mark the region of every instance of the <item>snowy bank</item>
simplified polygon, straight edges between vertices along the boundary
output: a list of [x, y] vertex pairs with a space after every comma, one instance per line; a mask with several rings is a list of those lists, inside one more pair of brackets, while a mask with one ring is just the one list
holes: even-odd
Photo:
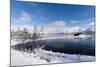
[[81, 62], [86, 61], [95, 61], [95, 57], [93, 56], [80, 55], [70, 54], [59, 53], [57, 52], [48, 51], [38, 48], [40, 49], [36, 49], [35, 51], [36, 53], [35, 54], [33, 53], [23, 52], [11, 49], [11, 66], [24, 65], [29, 65], [40, 64], [44, 64], [59, 63], [64, 63], [75, 62], [79, 62], [83, 61]]

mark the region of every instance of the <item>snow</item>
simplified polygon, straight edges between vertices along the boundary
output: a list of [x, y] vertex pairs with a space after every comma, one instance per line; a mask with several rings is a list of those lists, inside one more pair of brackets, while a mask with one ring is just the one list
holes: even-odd
[[[13, 46], [17, 44], [23, 43], [23, 41], [14, 39], [12, 39], [11, 42], [11, 46]], [[24, 41], [24, 43], [28, 42], [31, 41], [29, 42], [33, 41], [28, 39]]]
[[81, 38], [86, 39], [91, 37], [93, 36], [89, 35], [82, 34], [78, 36], [75, 37], [77, 38]]
[[[95, 56], [91, 56], [81, 55], [72, 54], [68, 54], [57, 52], [48, 51], [41, 48], [35, 49], [34, 52], [35, 50], [35, 54], [31, 52], [28, 52], [15, 50], [11, 48], [11, 66], [24, 65], [29, 65], [44, 64], [59, 63], [63, 63], [76, 62], [91, 61], [95, 61]], [[16, 42], [16, 40], [11, 40], [11, 45], [15, 45], [19, 43], [22, 43], [20, 42]], [[46, 39], [51, 39], [49, 38], [43, 38]], [[26, 43], [28, 41], [27, 39]], [[55, 38], [56, 40], [56, 37]]]
[[11, 66], [22, 65], [26, 65], [37, 64], [35, 63], [39, 64], [46, 63], [45, 60], [41, 60], [38, 58], [31, 58], [35, 56], [32, 56], [32, 54], [29, 54], [18, 51], [12, 49], [11, 52]]
[[58, 63], [65, 63], [74, 62], [89, 61], [94, 61], [95, 59], [95, 57], [93, 56], [79, 55], [71, 54], [67, 54], [55, 52], [43, 50], [44, 49], [38, 48], [40, 49], [35, 49], [35, 53], [36, 51], [35, 55], [34, 53], [23, 52], [12, 49], [11, 50], [11, 66], [22, 65], [30, 65], [39, 64], [43, 64]]
[[[62, 20], [58, 20], [60, 21], [55, 21], [45, 25], [45, 26], [42, 27], [44, 27], [42, 31], [44, 34], [57, 33], [62, 33], [60, 32], [65, 33], [69, 33], [82, 32], [86, 31], [88, 28], [89, 31], [93, 31], [94, 33], [94, 22], [91, 22], [85, 25], [81, 26], [72, 26], [66, 25], [66, 22]], [[34, 25], [12, 25], [11, 28], [11, 30], [17, 31], [18, 29], [23, 30], [25, 28], [27, 28], [28, 32], [32, 34], [34, 31]], [[39, 32], [42, 26], [40, 26], [38, 24], [37, 28], [37, 32]]]
[[[63, 63], [76, 62], [91, 61], [95, 61], [95, 56], [80, 55], [72, 54], [64, 54], [66, 53], [55, 52], [44, 50], [40, 48], [34, 50], [35, 52], [35, 54], [31, 52], [28, 52], [15, 50], [11, 48], [11, 66], [24, 65], [31, 65], [40, 64], [44, 64], [59, 63]], [[66, 35], [62, 36], [53, 36], [45, 35], [45, 37], [44, 35], [42, 39], [41, 37], [41, 40], [50, 39], [65, 38], [71, 39], [69, 38], [73, 39], [76, 37], [72, 35], [68, 35], [64, 36]], [[77, 38], [82, 38], [83, 39], [91, 37], [90, 35], [80, 34], [82, 35], [77, 36]], [[18, 44], [19, 43], [24, 43], [21, 41], [11, 40], [11, 46], [14, 45]], [[32, 33], [33, 29], [33, 27], [31, 27], [29, 28], [31, 33]], [[26, 41], [24, 42], [26, 42], [30, 41], [28, 40]], [[16, 29], [17, 31], [17, 28]]]

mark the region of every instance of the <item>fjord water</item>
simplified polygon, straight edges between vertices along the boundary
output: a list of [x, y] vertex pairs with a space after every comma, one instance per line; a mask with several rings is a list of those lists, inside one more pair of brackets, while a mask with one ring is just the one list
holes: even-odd
[[45, 45], [46, 46], [42, 49], [49, 50], [50, 50], [54, 52], [58, 52], [70, 54], [74, 54], [87, 55], [95, 56], [95, 40], [93, 39], [70, 39], [62, 38], [64, 39], [60, 38], [62, 39], [58, 38], [60, 39], [48, 39], [44, 41]]

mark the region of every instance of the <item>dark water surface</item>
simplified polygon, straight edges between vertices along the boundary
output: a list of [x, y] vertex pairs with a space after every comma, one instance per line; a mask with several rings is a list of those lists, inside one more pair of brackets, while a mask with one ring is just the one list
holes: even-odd
[[89, 55], [95, 56], [95, 40], [93, 39], [49, 39], [44, 41], [45, 45], [46, 46], [42, 49], [49, 50], [50, 50], [54, 52], [58, 52], [72, 54], [76, 54]]

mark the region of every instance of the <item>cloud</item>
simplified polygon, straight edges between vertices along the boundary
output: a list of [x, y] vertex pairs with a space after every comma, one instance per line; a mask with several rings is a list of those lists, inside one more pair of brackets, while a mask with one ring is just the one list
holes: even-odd
[[62, 20], [58, 20], [60, 21], [57, 21], [50, 23], [44, 28], [44, 32], [47, 33], [72, 33], [76, 32], [81, 31], [81, 27], [77, 26], [68, 26], [68, 24], [66, 24], [66, 22]]
[[74, 20], [69, 22], [72, 24], [75, 24], [79, 22], [75, 20]]
[[32, 23], [32, 18], [30, 14], [25, 11], [22, 10], [20, 16], [14, 21], [18, 23], [18, 25], [27, 25], [31, 23]]
[[91, 26], [94, 26], [95, 24], [95, 22], [92, 22], [87, 25]]
[[38, 7], [40, 5], [34, 2], [31, 3], [26, 3], [29, 5], [34, 7]]
[[[49, 33], [75, 33], [75, 32], [84, 32], [84, 31], [95, 31], [94, 28], [95, 25], [94, 25], [94, 21], [91, 22], [89, 22], [87, 24], [82, 24], [81, 26], [80, 24], [78, 25], [77, 21], [74, 21], [72, 20], [72, 22], [71, 22], [73, 25], [68, 24], [69, 23], [63, 20], [53, 21], [54, 22], [48, 23], [48, 24], [45, 24], [45, 26], [44, 25], [43, 31], [45, 34], [49, 34]], [[32, 22], [32, 19], [31, 16], [27, 12], [24, 11], [21, 11], [21, 14], [20, 17], [19, 17], [18, 22], [19, 22], [24, 25], [23, 26], [27, 25], [26, 27], [30, 27], [30, 31], [32, 29], [33, 32], [34, 25], [30, 25], [28, 26], [28, 24], [30, 24]], [[38, 26], [38, 30], [41, 28], [41, 26]], [[77, 24], [77, 25], [74, 25], [74, 24]], [[70, 22], [69, 22], [70, 23]]]
[[55, 21], [48, 25], [51, 25], [53, 27], [65, 27], [67, 25], [65, 24], [66, 22], [62, 20], [58, 20], [60, 21]]
[[73, 26], [75, 27], [70, 27], [66, 30], [66, 34], [68, 32], [69, 33], [80, 32], [81, 32], [81, 27], [77, 26]]
[[47, 19], [46, 15], [43, 10], [38, 9], [34, 12], [36, 12], [38, 19], [43, 20]]
[[44, 28], [44, 32], [47, 33], [69, 33], [82, 32], [86, 31], [88, 28], [88, 31], [94, 31], [94, 22], [90, 22], [87, 24], [79, 25], [75, 26], [77, 25], [71, 26], [64, 21], [62, 20], [58, 20], [60, 21], [57, 21], [50, 23]]
[[95, 30], [95, 22], [91, 22], [87, 24], [87, 30], [89, 30], [94, 32]]
[[42, 14], [44, 12], [41, 10], [36, 10], [36, 13]]
[[45, 26], [44, 31], [46, 33], [57, 33], [62, 32], [62, 28], [63, 30], [66, 25], [64, 21], [62, 20], [58, 20], [60, 21], [55, 21], [50, 23]]

